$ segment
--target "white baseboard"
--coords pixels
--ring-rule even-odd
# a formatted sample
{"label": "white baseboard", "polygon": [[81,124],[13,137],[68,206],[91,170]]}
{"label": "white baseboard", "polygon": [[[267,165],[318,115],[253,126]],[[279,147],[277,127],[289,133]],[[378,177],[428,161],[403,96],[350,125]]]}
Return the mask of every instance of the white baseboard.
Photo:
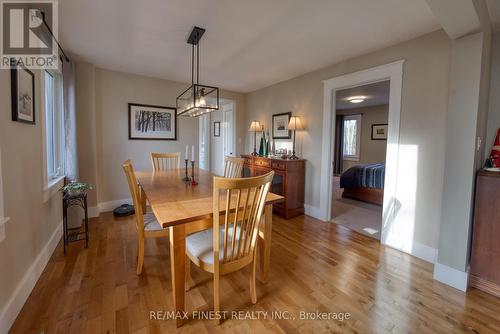
{"label": "white baseboard", "polygon": [[388,236],[385,240],[381,240],[381,244],[385,245],[398,250],[409,254],[423,260],[434,264],[437,260],[438,249],[437,249],[413,240],[408,240],[392,234]]}
{"label": "white baseboard", "polygon": [[132,199],[130,198],[126,198],[124,199],[116,200],[105,202],[100,202],[98,205],[98,209],[99,213],[112,211],[114,209],[119,206],[123,204],[132,204]]}
{"label": "white baseboard", "polygon": [[52,255],[62,236],[62,221],[57,226],[49,240],[39,254],[36,259],[25,273],[22,279],[15,289],[13,294],[0,314],[0,333],[7,333],[21,310]]}
{"label": "white baseboard", "polygon": [[311,206],[313,205],[304,204],[304,210],[305,214],[314,218],[324,221],[324,217],[321,215],[321,211],[319,207]]}
{"label": "white baseboard", "polygon": [[466,292],[468,285],[468,272],[464,272],[450,267],[437,262],[436,262],[434,266],[434,276],[433,274],[434,279],[438,281],[451,286],[459,290]]}
{"label": "white baseboard", "polygon": [[99,216],[99,207],[97,206],[93,206],[95,207],[88,207],[88,212],[89,218],[94,218]]}
{"label": "white baseboard", "polygon": [[419,258],[426,261],[434,264],[437,260],[438,250],[435,248],[416,242],[413,244],[413,248],[410,254]]}

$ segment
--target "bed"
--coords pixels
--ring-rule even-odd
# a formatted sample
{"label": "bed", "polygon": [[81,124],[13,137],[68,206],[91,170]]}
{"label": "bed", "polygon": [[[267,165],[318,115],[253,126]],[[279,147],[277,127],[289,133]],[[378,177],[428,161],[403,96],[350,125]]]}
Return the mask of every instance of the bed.
{"label": "bed", "polygon": [[366,202],[379,205],[383,205],[383,192],[385,173],[385,164],[377,163],[367,164],[357,165],[346,170],[340,177],[340,188],[343,188],[342,197]]}

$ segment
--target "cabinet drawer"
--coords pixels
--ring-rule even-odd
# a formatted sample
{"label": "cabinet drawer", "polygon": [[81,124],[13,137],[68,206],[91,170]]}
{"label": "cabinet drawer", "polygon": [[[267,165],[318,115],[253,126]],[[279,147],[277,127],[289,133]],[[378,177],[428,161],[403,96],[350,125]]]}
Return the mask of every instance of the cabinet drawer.
{"label": "cabinet drawer", "polygon": [[266,174],[270,172],[271,170],[267,168],[261,168],[257,167],[253,169],[253,176],[258,176]]}
{"label": "cabinet drawer", "polygon": [[255,159],[254,162],[255,165],[265,167],[271,167],[270,161],[266,159]]}
{"label": "cabinet drawer", "polygon": [[271,166],[274,169],[285,170],[286,168],[286,163],[279,161],[272,161]]}

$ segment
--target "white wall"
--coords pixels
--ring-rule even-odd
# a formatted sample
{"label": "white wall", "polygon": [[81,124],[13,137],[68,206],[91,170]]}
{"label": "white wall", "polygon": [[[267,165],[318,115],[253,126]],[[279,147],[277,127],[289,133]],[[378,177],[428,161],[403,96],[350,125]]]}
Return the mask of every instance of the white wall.
{"label": "white wall", "polygon": [[[176,98],[188,85],[183,83],[96,68],[91,64],[80,61],[77,65],[78,144],[80,157],[78,166],[82,172],[81,179],[96,185],[96,190],[91,197],[92,205],[99,206],[101,211],[110,210],[122,200],[130,198],[129,190],[121,166],[126,159],[131,159],[136,170],[151,170],[150,153],[154,151],[161,152],[184,152],[186,145],[195,145],[198,155],[199,143],[198,133],[199,129],[198,118],[177,117],[178,132],[176,141],[140,140],[128,140],[128,103],[136,103],[176,107]],[[242,124],[245,110],[245,98],[243,94],[221,90],[221,98],[232,99],[235,103],[237,124]],[[241,149],[244,140],[240,139],[237,148]],[[243,133],[240,128],[238,133]]]}
{"label": "white wall", "polygon": [[472,214],[474,178],[475,169],[474,162],[476,143],[476,125],[478,121],[478,110],[481,75],[481,60],[483,37],[482,33],[472,35],[453,41],[450,83],[450,95],[446,137],[447,146],[446,155],[446,171],[444,177],[443,204],[438,262],[465,272],[468,256],[468,232]]}
{"label": "white wall", "polygon": [[[437,31],[403,43],[345,61],[320,70],[309,73],[248,94],[246,124],[249,125],[251,120],[256,119],[270,126],[272,114],[290,111],[303,115],[307,130],[298,136],[300,152],[307,161],[306,168],[306,178],[305,203],[313,209],[319,207],[321,160],[323,101],[323,80],[403,59],[407,60],[404,64],[400,133],[400,146],[406,148],[411,158],[416,181],[414,196],[411,209],[415,214],[411,232],[415,242],[437,249],[441,209],[441,197],[444,162],[450,44],[449,39],[443,31]],[[248,133],[246,140],[246,152],[251,153],[253,145],[253,137]],[[401,175],[403,179],[407,176]]]}
{"label": "white wall", "polygon": [[487,120],[487,131],[484,148],[485,148],[485,157],[489,156],[498,130],[500,127],[500,32],[496,32],[493,36],[491,63],[490,88],[489,105]]}
{"label": "white wall", "polygon": [[97,125],[98,137],[99,138],[97,155],[98,169],[98,194],[100,202],[106,202],[130,197],[129,191],[122,168],[122,164],[126,159],[131,159],[136,170],[151,170],[150,152],[185,152],[185,145],[195,145],[198,152],[198,122],[196,118],[177,117],[177,133],[178,139],[174,141],[144,140],[128,140],[128,103],[135,103],[175,107],[175,100],[178,94],[185,88],[184,84],[164,80],[145,77],[100,69],[96,69],[95,81]]}
{"label": "white wall", "polygon": [[[485,1],[479,0],[473,0],[474,8],[468,11],[467,15],[476,18],[480,23],[479,30],[475,25],[465,26],[468,30],[458,38],[453,34],[451,59],[450,74],[450,81],[446,142],[446,154],[444,180],[442,199],[443,206],[441,219],[438,257],[434,272],[435,279],[465,291],[467,287],[468,271],[472,230],[472,220],[476,171],[484,165],[484,151],[483,144],[487,131],[488,100],[490,95],[491,31],[491,25]],[[453,19],[451,11],[446,19]],[[445,18],[447,13],[443,11]]]}
{"label": "white wall", "polygon": [[11,121],[10,70],[0,70],[0,137],[2,169],[5,214],[11,218],[5,225],[5,239],[0,244],[0,266],[1,270],[0,279],[0,333],[6,333],[20,310],[58,242],[62,233],[62,219],[61,198],[58,192],[52,198],[44,202],[43,141],[42,132],[43,122],[41,117],[44,112],[41,96],[42,88],[42,80],[41,71],[34,71],[35,77],[35,105],[36,125],[25,124]]}

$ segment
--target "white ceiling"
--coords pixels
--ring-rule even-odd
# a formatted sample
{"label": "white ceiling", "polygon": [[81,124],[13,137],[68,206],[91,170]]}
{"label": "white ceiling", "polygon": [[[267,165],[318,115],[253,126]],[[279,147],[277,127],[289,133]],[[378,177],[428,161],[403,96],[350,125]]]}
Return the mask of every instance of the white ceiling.
{"label": "white ceiling", "polygon": [[[390,82],[388,80],[341,90],[336,91],[336,109],[339,110],[356,109],[389,104]],[[360,103],[353,103],[349,102],[349,98],[356,96],[364,96],[365,100]]]}
{"label": "white ceiling", "polygon": [[64,48],[99,67],[185,82],[190,81],[190,47],[185,42],[194,24],[207,29],[200,47],[201,65],[200,82],[242,92],[249,92],[329,65],[343,60],[413,38],[441,28],[424,0],[211,0],[60,0],[59,5],[59,35]]}

